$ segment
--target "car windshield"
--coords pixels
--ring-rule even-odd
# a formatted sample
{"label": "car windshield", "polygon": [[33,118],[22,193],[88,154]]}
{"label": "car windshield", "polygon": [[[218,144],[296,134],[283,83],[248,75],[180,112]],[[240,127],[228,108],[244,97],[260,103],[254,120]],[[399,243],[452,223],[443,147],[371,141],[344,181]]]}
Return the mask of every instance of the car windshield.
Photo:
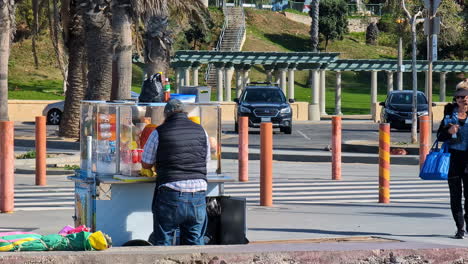
{"label": "car windshield", "polygon": [[[390,100],[390,103],[393,104],[412,104],[412,94],[410,93],[395,93],[397,94],[393,94]],[[418,93],[417,96],[417,104],[427,104],[427,101],[423,94]]]}
{"label": "car windshield", "polygon": [[244,94],[243,98],[243,102],[244,101],[249,103],[262,102],[280,103],[285,102],[285,99],[283,95],[279,89],[266,89],[263,88],[259,89],[247,89]]}

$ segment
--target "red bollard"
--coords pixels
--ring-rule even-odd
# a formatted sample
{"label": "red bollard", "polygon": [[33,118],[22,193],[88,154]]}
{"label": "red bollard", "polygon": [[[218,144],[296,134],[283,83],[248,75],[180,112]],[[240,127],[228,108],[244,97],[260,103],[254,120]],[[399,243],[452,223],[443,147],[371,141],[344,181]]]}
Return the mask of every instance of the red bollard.
{"label": "red bollard", "polygon": [[341,180],[341,143],[342,139],[341,132],[341,117],[339,116],[333,116],[332,119],[332,141],[331,145],[332,153],[332,180]]}
{"label": "red bollard", "polygon": [[420,144],[419,153],[420,157],[419,158],[420,168],[421,168],[431,147],[429,139],[430,133],[430,121],[429,116],[420,116],[419,119],[420,140]]}
{"label": "red bollard", "polygon": [[0,121],[0,188],[0,213],[12,213],[14,210],[14,121]]}
{"label": "red bollard", "polygon": [[379,124],[379,203],[390,203],[390,124],[386,123]]}
{"label": "red bollard", "polygon": [[238,179],[241,182],[247,182],[248,180],[248,163],[249,159],[248,155],[249,153],[248,148],[249,142],[248,144],[249,137],[248,139],[249,134],[248,119],[247,115],[242,117],[239,117],[238,123],[239,133],[239,147],[238,164],[238,168],[239,172]]}
{"label": "red bollard", "polygon": [[260,147],[260,206],[273,206],[272,193],[272,165],[273,155],[272,151],[273,139],[272,122],[261,122],[260,133],[261,140]]}
{"label": "red bollard", "polygon": [[36,174],[35,183],[36,185],[45,186],[46,184],[46,116],[35,116],[36,126],[35,136],[36,142]]}

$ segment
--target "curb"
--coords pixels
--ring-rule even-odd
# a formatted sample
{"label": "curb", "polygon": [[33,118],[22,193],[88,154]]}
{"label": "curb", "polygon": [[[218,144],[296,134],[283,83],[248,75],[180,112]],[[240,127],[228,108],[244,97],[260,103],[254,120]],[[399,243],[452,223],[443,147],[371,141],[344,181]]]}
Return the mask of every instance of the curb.
{"label": "curb", "polygon": [[[60,167],[60,165],[80,165],[80,155],[78,154],[73,154],[69,155],[65,152],[66,156],[64,157],[63,157],[46,158],[46,163],[48,167],[52,166],[53,167]],[[17,167],[28,167],[35,166],[36,159],[15,159],[14,162],[14,166]],[[49,152],[50,155],[53,152]]]}

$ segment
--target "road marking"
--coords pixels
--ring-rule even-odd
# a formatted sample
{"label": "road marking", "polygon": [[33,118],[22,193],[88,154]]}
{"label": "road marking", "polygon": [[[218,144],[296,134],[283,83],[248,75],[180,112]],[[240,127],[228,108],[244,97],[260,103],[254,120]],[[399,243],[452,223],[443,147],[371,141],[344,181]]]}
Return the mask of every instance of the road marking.
{"label": "road marking", "polygon": [[296,131],[303,136],[305,138],[310,141],[311,141],[311,138],[310,138],[305,134],[301,131],[299,130]]}
{"label": "road marking", "polygon": [[[329,203],[341,204],[344,203],[365,203],[378,202],[378,181],[370,181],[338,182],[329,180],[325,181],[295,180],[297,181],[283,181],[273,182],[273,199],[274,203],[287,204],[293,204],[302,203],[306,204]],[[449,202],[449,193],[447,183],[440,181],[402,180],[394,180],[391,184],[390,196],[391,202],[403,203],[426,202]],[[244,183],[225,183],[225,195],[246,198],[247,204],[257,204],[260,200],[260,185],[259,181],[252,181],[246,184]]]}

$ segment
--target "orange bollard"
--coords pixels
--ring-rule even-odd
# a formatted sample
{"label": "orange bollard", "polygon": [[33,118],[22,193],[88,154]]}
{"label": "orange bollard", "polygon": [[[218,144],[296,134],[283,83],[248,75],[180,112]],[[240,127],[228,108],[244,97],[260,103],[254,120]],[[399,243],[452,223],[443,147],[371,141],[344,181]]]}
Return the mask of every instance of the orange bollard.
{"label": "orange bollard", "polygon": [[14,121],[0,121],[0,188],[0,213],[12,213],[14,210]]}
{"label": "orange bollard", "polygon": [[35,183],[36,185],[45,186],[46,184],[46,116],[35,116],[36,126],[35,136],[36,144],[36,174]]}
{"label": "orange bollard", "polygon": [[430,121],[429,116],[420,116],[419,119],[420,142],[419,154],[419,158],[420,168],[421,168],[431,147],[429,139],[430,131]]}
{"label": "orange bollard", "polygon": [[238,177],[240,182],[247,182],[248,180],[248,163],[249,159],[248,155],[249,153],[248,149],[249,145],[248,140],[249,140],[249,136],[248,117],[246,116],[242,116],[244,117],[239,117],[238,123],[239,129],[239,144],[238,167],[239,173]]}
{"label": "orange bollard", "polygon": [[379,203],[390,203],[390,124],[386,123],[379,124]]}
{"label": "orange bollard", "polygon": [[341,131],[341,117],[339,116],[333,116],[332,119],[332,141],[331,145],[332,151],[332,180],[341,180],[341,138],[342,140]]}
{"label": "orange bollard", "polygon": [[260,146],[260,206],[273,206],[272,193],[272,165],[273,155],[272,151],[273,139],[272,122],[262,122],[260,129],[260,135],[261,139]]}

